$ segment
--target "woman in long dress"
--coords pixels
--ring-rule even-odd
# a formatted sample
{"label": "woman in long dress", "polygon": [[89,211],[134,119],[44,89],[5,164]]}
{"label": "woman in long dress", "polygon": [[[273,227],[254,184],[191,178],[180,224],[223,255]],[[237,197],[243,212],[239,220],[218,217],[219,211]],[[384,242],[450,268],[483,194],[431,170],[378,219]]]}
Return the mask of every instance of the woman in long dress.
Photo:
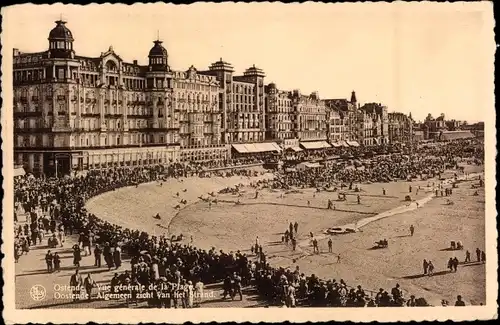
{"label": "woman in long dress", "polygon": [[117,246],[114,251],[113,256],[114,263],[117,270],[120,266],[121,268],[121,251],[120,247]]}
{"label": "woman in long dress", "polygon": [[158,260],[156,259],[155,259],[151,267],[152,277],[153,281],[157,281],[160,277],[159,270]]}
{"label": "woman in long dress", "polygon": [[73,247],[73,265],[79,267],[80,265],[81,257],[81,253],[80,248],[76,243]]}
{"label": "woman in long dress", "polygon": [[199,281],[195,283],[195,302],[198,307],[201,303],[203,298],[204,285],[203,282]]}
{"label": "woman in long dress", "polygon": [[193,281],[188,281],[185,292],[186,306],[188,308],[193,308],[194,302],[194,288],[192,282]]}

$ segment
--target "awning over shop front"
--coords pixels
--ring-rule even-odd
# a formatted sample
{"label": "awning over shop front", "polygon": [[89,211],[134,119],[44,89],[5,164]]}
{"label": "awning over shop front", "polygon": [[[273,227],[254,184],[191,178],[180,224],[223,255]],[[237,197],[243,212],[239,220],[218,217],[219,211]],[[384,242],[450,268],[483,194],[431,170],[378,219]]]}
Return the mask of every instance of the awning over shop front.
{"label": "awning over shop front", "polygon": [[347,144],[352,147],[358,147],[360,146],[358,142],[356,141],[347,141]]}
{"label": "awning over shop front", "polygon": [[346,141],[343,140],[338,143],[340,143],[342,147],[349,147],[349,146]]}
{"label": "awning over shop front", "polygon": [[446,131],[448,132],[443,132],[441,135],[441,140],[448,141],[460,139],[465,139],[474,138],[474,135],[469,131]]}
{"label": "awning over shop front", "polygon": [[313,142],[301,142],[300,145],[304,147],[307,150],[313,150],[318,149],[331,148],[330,144],[329,144],[325,141],[315,141]]}
{"label": "awning over shop front", "polygon": [[281,152],[282,150],[280,146],[276,143],[272,142],[270,143],[256,143],[255,145],[259,151],[260,152],[273,152],[271,151]]}
{"label": "awning over shop front", "polygon": [[273,142],[274,143],[261,143],[239,144],[233,144],[232,147],[239,153],[252,153],[271,152],[275,151],[280,153],[281,149],[278,144]]}
{"label": "awning over shop front", "polygon": [[232,147],[239,153],[248,153],[247,149],[246,148],[243,144],[233,144]]}
{"label": "awning over shop front", "polygon": [[318,168],[322,167],[321,164],[317,163],[308,162],[305,162],[298,164],[297,167],[299,169]]}
{"label": "awning over shop front", "polygon": [[14,170],[14,177],[18,177],[23,176],[26,174],[24,168],[22,167],[16,167]]}
{"label": "awning over shop front", "polygon": [[337,142],[332,142],[331,144],[332,146],[337,148],[342,146],[342,144]]}
{"label": "awning over shop front", "polygon": [[304,150],[299,147],[289,147],[291,148],[286,149],[290,151],[299,152],[303,151]]}

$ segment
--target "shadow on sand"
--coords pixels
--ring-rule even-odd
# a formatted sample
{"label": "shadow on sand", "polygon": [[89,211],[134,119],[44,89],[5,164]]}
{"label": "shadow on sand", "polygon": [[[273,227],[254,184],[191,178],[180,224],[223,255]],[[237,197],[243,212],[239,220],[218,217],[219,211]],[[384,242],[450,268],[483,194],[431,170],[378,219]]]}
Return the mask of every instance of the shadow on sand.
{"label": "shadow on sand", "polygon": [[454,249],[450,247],[446,248],[445,248],[438,250],[441,251],[462,251],[458,249]]}
{"label": "shadow on sand", "polygon": [[376,250],[385,249],[389,247],[383,247],[376,245],[375,245],[370,248],[367,249],[370,250]]}
{"label": "shadow on sand", "polygon": [[467,263],[463,262],[465,263],[460,263],[460,265],[462,265],[464,267],[474,266],[486,264],[482,262],[471,262]]}
{"label": "shadow on sand", "polygon": [[422,274],[407,276],[401,278],[405,279],[416,279],[424,277],[434,276],[438,276],[448,274],[451,272],[447,270],[446,271],[442,271],[436,272],[431,275],[426,274]]}

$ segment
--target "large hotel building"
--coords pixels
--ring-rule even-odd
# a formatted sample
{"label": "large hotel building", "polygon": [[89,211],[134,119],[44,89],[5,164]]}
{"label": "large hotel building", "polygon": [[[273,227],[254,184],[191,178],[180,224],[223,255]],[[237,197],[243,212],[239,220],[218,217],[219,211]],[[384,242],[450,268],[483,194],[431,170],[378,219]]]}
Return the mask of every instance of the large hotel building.
{"label": "large hotel building", "polygon": [[227,159],[231,154],[231,143],[261,142],[265,140],[265,115],[264,72],[255,67],[248,68],[242,76],[235,76],[231,65],[221,60],[211,65],[207,71],[198,71],[192,66],[186,71],[173,71],[168,64],[168,52],[157,39],[149,52],[149,64],[144,66],[134,62],[125,62],[111,48],[97,57],[84,57],[76,54],[73,47],[74,37],[64,21],[59,20],[49,34],[48,50],[36,53],[23,53],[14,48],[14,94],[15,164],[26,166],[35,173],[53,174],[57,169],[61,172],[118,166],[130,166],[173,162],[219,160]]}
{"label": "large hotel building", "polygon": [[49,34],[47,51],[33,53],[23,53],[17,49],[13,50],[14,112],[14,164],[24,166],[35,174],[67,174],[73,171],[124,166],[226,160],[237,154],[271,152],[279,152],[285,149],[319,149],[331,146],[327,141],[354,140],[367,144],[361,136],[355,138],[356,102],[354,93],[349,107],[340,105],[347,100],[321,100],[317,93],[303,95],[298,90],[288,91],[279,90],[274,83],[265,86],[265,73],[253,65],[241,75],[236,75],[230,63],[220,60],[210,65],[208,70],[200,71],[193,66],[183,71],[174,71],[168,64],[168,52],[157,39],[148,53],[148,65],[139,65],[137,61],[124,62],[112,48],[96,57],[79,56],[74,51],[74,37],[64,21],[59,20]]}

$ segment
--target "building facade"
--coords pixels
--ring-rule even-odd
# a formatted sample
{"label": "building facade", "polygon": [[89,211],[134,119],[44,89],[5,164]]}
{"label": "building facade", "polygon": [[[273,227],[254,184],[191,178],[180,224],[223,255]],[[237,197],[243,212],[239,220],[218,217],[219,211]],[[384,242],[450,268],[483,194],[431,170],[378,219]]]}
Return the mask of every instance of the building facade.
{"label": "building facade", "polygon": [[282,143],[293,143],[313,141],[326,140],[328,135],[327,118],[327,109],[324,101],[320,99],[318,93],[313,93],[309,96],[301,94],[299,90],[287,91],[279,90],[273,82],[266,86],[266,139]]}
{"label": "building facade", "polygon": [[265,75],[262,70],[254,66],[246,70],[242,76],[235,76],[233,66],[221,59],[212,64],[207,71],[201,72],[206,75],[214,76],[219,83],[221,90],[221,94],[219,106],[222,116],[222,134],[224,142],[229,144],[236,143],[261,142],[265,140],[265,102],[264,81]]}
{"label": "building facade", "polygon": [[357,100],[355,91],[352,91],[350,100],[346,99],[325,99],[325,105],[330,109],[337,110],[342,120],[343,128],[342,140],[349,141],[357,141],[359,136],[358,131],[358,111],[359,105]]}
{"label": "building facade", "polygon": [[318,93],[313,93],[309,96],[303,95],[297,90],[292,91],[292,103],[294,111],[296,136],[301,142],[322,140],[326,140],[327,138],[326,107],[325,102],[320,99]]}
{"label": "building facade", "polygon": [[[408,140],[414,134],[412,118],[398,113],[387,114],[387,108],[381,104],[371,103],[360,106],[353,90],[350,99],[320,99],[318,94],[304,95],[297,91],[280,91],[273,82],[265,87],[265,72],[254,65],[236,76],[232,65],[222,59],[210,65],[207,70],[198,70],[193,66],[186,70],[175,70],[170,67],[168,53],[160,40],[156,40],[148,53],[148,63],[141,66],[136,59],[127,63],[111,48],[95,57],[79,56],[75,51],[73,34],[61,19],[49,33],[47,50],[34,53],[23,53],[17,49],[13,50],[14,112],[14,148],[15,164],[24,166],[28,171],[50,175],[82,170],[171,163],[176,162],[198,162],[228,159],[237,145],[248,144],[246,153],[272,151],[277,151],[274,141],[280,143],[282,148],[298,148],[299,144],[310,142],[303,147],[315,149],[327,148],[324,142],[356,141],[365,145],[381,145],[391,142]],[[443,115],[435,119],[430,116],[422,124],[426,140],[447,129],[458,129],[462,126],[456,121],[445,122]]]}
{"label": "building facade", "polygon": [[388,113],[389,127],[389,142],[392,143],[398,142],[403,143],[407,143],[412,141],[413,127],[413,122],[411,118],[403,113],[397,112]]}
{"label": "building facade", "polygon": [[292,92],[279,90],[273,82],[265,87],[266,96],[265,99],[266,107],[265,105],[266,117],[265,125],[266,131],[266,139],[274,140],[281,143],[289,139],[296,139],[295,120],[294,108],[292,96]]}
{"label": "building facade", "polygon": [[346,141],[347,140],[345,128],[344,123],[346,120],[343,115],[343,112],[335,108],[327,107],[327,138],[330,143],[338,143],[342,141]]}
{"label": "building facade", "polygon": [[357,141],[361,144],[368,146],[389,144],[389,121],[387,107],[382,105],[379,103],[366,103],[357,110],[357,133],[358,137]]}
{"label": "building facade", "polygon": [[124,62],[114,51],[112,47],[98,57],[77,56],[73,48],[74,38],[65,21],[57,21],[55,28],[49,32],[49,50],[36,53],[23,53],[14,48],[14,91],[15,163],[25,165],[33,173],[67,173],[71,171],[118,166],[133,166],[191,160],[200,161],[227,158],[229,151],[222,141],[222,115],[220,101],[221,85],[215,76],[199,73],[192,67],[186,71],[172,71],[168,63],[168,52],[157,39],[149,52],[147,65]]}
{"label": "building facade", "polygon": [[425,140],[431,140],[436,139],[438,138],[440,133],[448,130],[447,129],[444,113],[439,116],[440,117],[434,118],[431,114],[427,114],[429,115],[427,116],[422,124],[421,128],[423,131]]}

